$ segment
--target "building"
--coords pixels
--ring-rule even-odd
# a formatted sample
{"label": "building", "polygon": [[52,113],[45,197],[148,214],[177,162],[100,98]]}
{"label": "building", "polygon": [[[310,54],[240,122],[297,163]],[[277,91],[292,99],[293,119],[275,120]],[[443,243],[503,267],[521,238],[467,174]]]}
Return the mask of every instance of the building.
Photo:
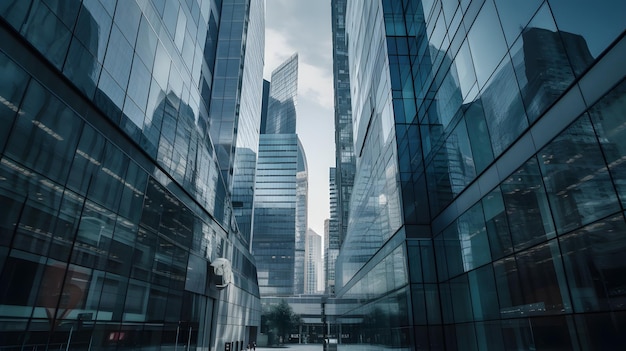
{"label": "building", "polygon": [[252,246],[252,251],[257,263],[260,292],[263,298],[273,296],[291,296],[304,293],[305,236],[307,227],[306,207],[308,195],[307,167],[305,154],[296,132],[296,116],[298,57],[295,53],[272,72],[269,88],[264,99],[267,110],[261,122],[261,130],[255,187],[254,224]]}
{"label": "building", "polygon": [[304,294],[311,295],[318,294],[324,290],[320,288],[323,281],[323,271],[322,248],[322,237],[309,227],[306,234],[306,250],[305,273],[305,281]]}
{"label": "building", "polygon": [[346,18],[356,169],[347,232],[336,266],[336,296],[341,306],[337,329],[342,344],[358,344],[360,350],[402,349],[409,350],[492,350],[515,349],[562,350],[613,349],[625,343],[626,309],[626,263],[620,258],[626,251],[626,223],[623,215],[625,172],[621,162],[626,156],[624,133],[626,98],[626,24],[623,20],[626,4],[617,0],[591,4],[581,1],[543,0],[518,2],[494,0],[450,1],[347,1]]}
{"label": "building", "polygon": [[[262,57],[262,33],[237,33],[233,23],[249,23],[240,29],[259,30],[262,1],[53,1],[3,1],[0,5],[0,204],[0,348],[13,349],[122,349],[188,348],[215,349],[228,343],[235,350],[256,336],[260,320],[260,303],[255,264],[244,238],[238,230],[226,180],[221,176],[218,152],[210,139],[213,99],[221,89],[244,96],[256,87],[229,90],[217,83],[220,40],[232,40],[230,58],[246,64],[252,56]],[[226,22],[233,27],[227,39],[218,36]],[[255,99],[240,98],[241,105]]]}
{"label": "building", "polygon": [[350,70],[348,56],[348,42],[346,34],[345,21],[347,0],[331,0],[332,37],[333,49],[333,73],[335,126],[336,174],[335,179],[337,195],[337,220],[339,240],[339,246],[344,241],[347,231],[350,208],[350,200],[354,183],[356,160],[354,150],[352,113],[350,83]]}
{"label": "building", "polygon": [[263,68],[264,64],[265,0],[248,0],[222,4],[233,8],[227,10],[227,16],[221,19],[220,29],[217,46],[216,62],[210,112],[211,117],[209,130],[215,147],[223,177],[229,190],[239,231],[249,247],[252,228],[254,188],[254,182],[259,140],[262,100]]}
{"label": "building", "polygon": [[325,281],[325,285],[324,290],[326,294],[331,296],[334,294],[335,284],[335,262],[339,252],[340,246],[339,213],[338,209],[337,172],[337,168],[331,167],[329,171],[330,203],[330,218],[325,221],[324,261]]}

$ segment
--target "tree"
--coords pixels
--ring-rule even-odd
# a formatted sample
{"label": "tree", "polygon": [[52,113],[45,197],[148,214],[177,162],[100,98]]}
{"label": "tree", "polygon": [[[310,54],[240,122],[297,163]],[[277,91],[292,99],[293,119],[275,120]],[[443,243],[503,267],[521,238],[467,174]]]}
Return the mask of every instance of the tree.
{"label": "tree", "polygon": [[294,313],[291,307],[283,298],[279,304],[271,306],[269,308],[265,313],[265,319],[268,330],[272,331],[276,335],[283,338],[283,340],[287,340],[287,337],[290,332],[295,329],[302,323],[301,318],[298,314]]}

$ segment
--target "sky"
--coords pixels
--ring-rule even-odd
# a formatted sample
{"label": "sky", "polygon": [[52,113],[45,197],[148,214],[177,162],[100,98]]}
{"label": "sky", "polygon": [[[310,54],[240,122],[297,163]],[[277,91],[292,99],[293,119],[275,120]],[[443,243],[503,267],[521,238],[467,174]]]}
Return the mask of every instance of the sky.
{"label": "sky", "polygon": [[266,26],[264,78],[270,80],[272,71],[293,54],[297,52],[299,56],[298,94],[296,111],[297,115],[297,131],[307,157],[309,182],[308,226],[323,237],[324,233],[324,220],[329,218],[330,197],[329,180],[329,168],[335,165],[334,115],[332,57],[331,16],[330,0],[266,0]]}

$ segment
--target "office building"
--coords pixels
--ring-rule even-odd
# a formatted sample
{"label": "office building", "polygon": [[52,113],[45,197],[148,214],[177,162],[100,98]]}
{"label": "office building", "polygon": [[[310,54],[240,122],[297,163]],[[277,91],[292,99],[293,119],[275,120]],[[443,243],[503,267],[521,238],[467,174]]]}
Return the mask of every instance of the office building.
{"label": "office building", "polygon": [[331,0],[331,12],[333,55],[333,74],[335,126],[336,174],[335,178],[337,193],[337,216],[338,233],[333,235],[339,235],[339,246],[344,241],[347,231],[350,208],[350,200],[352,192],[355,174],[356,160],[354,151],[352,111],[350,85],[350,70],[348,56],[348,42],[346,34],[345,21],[347,0]]}
{"label": "office building", "polygon": [[336,295],[340,301],[352,301],[337,319],[341,348],[357,347],[361,350],[607,350],[619,348],[626,342],[626,265],[621,258],[626,251],[625,180],[626,66],[626,3],[619,1],[597,2],[550,0],[512,2],[501,0],[441,1],[347,1],[346,16],[356,168],[348,228],[336,266]]}
{"label": "office building", "polygon": [[306,156],[296,132],[296,114],[298,63],[298,57],[295,53],[272,72],[270,83],[263,100],[267,109],[261,121],[261,130],[255,186],[254,223],[252,246],[252,251],[257,263],[260,292],[263,298],[274,296],[291,296],[304,293],[305,234],[308,227],[306,213],[308,190]]}
{"label": "office building", "polygon": [[334,294],[335,282],[335,262],[340,250],[340,234],[339,223],[340,223],[338,207],[337,168],[332,166],[329,170],[330,206],[330,218],[325,221],[324,259],[325,283],[324,289],[325,293],[331,296]]}
{"label": "office building", "polygon": [[309,227],[306,234],[306,250],[305,273],[305,282],[304,293],[308,295],[318,294],[324,290],[319,288],[319,284],[323,281],[323,273],[322,266],[323,268],[322,253],[322,237]]}
{"label": "office building", "polygon": [[236,59],[247,45],[245,67],[250,56],[262,56],[262,33],[236,33],[234,22],[249,22],[242,30],[257,30],[262,1],[121,1],[79,0],[58,1],[22,0],[0,2],[0,206],[0,349],[191,349],[240,348],[254,336],[260,323],[260,303],[254,260],[237,227],[226,181],[220,171],[218,152],[210,139],[212,100],[220,89],[216,65],[222,24],[233,25],[228,38],[239,45],[228,58]]}

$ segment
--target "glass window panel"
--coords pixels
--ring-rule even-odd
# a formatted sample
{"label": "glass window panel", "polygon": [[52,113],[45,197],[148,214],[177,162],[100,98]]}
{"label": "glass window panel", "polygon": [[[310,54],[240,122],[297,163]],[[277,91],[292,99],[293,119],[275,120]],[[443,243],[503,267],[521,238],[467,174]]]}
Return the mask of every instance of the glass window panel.
{"label": "glass window panel", "polygon": [[494,278],[494,274],[492,265],[486,265],[483,267],[468,273],[468,279],[474,315],[475,320],[483,320],[498,319],[500,316],[500,310],[497,302],[498,300],[497,292]]}
{"label": "glass window panel", "polygon": [[141,16],[141,11],[135,1],[118,1],[117,4],[114,17],[114,21],[121,31],[121,32],[127,39],[131,46],[134,46],[137,37],[137,33]]}
{"label": "glass window panel", "polygon": [[487,0],[483,6],[468,34],[468,39],[476,73],[478,83],[482,88],[493,73],[507,51],[507,47],[497,15],[492,0]]}
{"label": "glass window panel", "polygon": [[98,79],[101,71],[101,67],[94,56],[90,54],[87,50],[78,40],[74,39],[71,44],[67,59],[64,66],[63,72],[85,95],[91,99],[94,95]]}
{"label": "glass window panel", "polygon": [[36,1],[29,10],[28,17],[21,28],[21,32],[27,40],[39,50],[56,68],[61,69],[70,44],[71,35],[70,31],[56,15],[45,5],[41,2]]}
{"label": "glass window panel", "polygon": [[100,302],[98,309],[97,320],[116,321],[120,321],[124,312],[124,304],[126,293],[128,286],[128,279],[111,273],[107,273],[103,281]]}
{"label": "glass window panel", "polygon": [[109,248],[109,252],[107,266],[106,270],[118,274],[125,276],[129,275],[131,260],[128,259],[133,256],[134,244],[138,227],[123,217],[118,217],[110,247]]}
{"label": "glass window panel", "polygon": [[142,16],[139,28],[138,35],[137,43],[135,49],[137,54],[148,68],[150,70],[153,66],[158,39],[152,27],[146,17]]}
{"label": "glass window panel", "polygon": [[551,215],[545,190],[543,184],[542,179],[536,159],[533,157],[503,182],[501,188],[514,247],[517,250],[527,247],[546,240],[555,236],[554,224]]}
{"label": "glass window panel", "polygon": [[560,238],[561,247],[565,269],[569,281],[573,305],[576,312],[605,311],[621,308],[626,284],[626,263],[623,259],[623,255],[626,250],[626,225],[621,214],[587,226]]}
{"label": "glass window panel", "polygon": [[[59,322],[59,324],[68,322],[63,320],[69,320],[76,321],[78,313],[83,313],[87,310],[92,311],[86,304],[89,297],[91,284],[92,270],[90,269],[71,264],[65,269],[66,265],[59,262],[57,265],[49,265],[47,266],[39,293],[41,299],[50,299],[51,301],[58,300],[58,306],[55,317]],[[58,295],[51,298],[47,289],[56,287],[56,286],[62,286],[61,299]],[[96,295],[100,293],[99,288],[94,291]]]}
{"label": "glass window panel", "polygon": [[144,282],[131,279],[129,283],[125,301],[124,313],[123,317],[124,321],[132,321],[136,322],[138,321],[142,322],[147,321],[147,310],[149,293],[150,289],[148,284]]}
{"label": "glass window panel", "polygon": [[77,17],[79,8],[74,2],[70,2],[61,0],[43,0],[46,4],[63,22],[68,28],[73,28]]}
{"label": "glass window panel", "polygon": [[511,256],[495,262],[493,264],[496,286],[498,295],[498,299],[500,307],[500,314],[501,318],[513,318],[523,316],[524,311],[522,310],[524,303],[524,297],[518,272],[518,267],[514,257]]}
{"label": "glass window panel", "polygon": [[[38,292],[42,276],[46,266],[40,257],[14,250],[6,260],[2,271],[0,275],[0,316],[7,317],[23,317],[28,318],[32,315],[33,306],[37,305],[56,308],[56,301],[48,305],[46,300],[37,300],[37,293],[27,294],[24,292]],[[47,291],[50,296],[59,295],[58,288],[50,287]],[[45,278],[49,280],[55,278],[53,276]]]}
{"label": "glass window panel", "polygon": [[94,101],[101,111],[115,123],[118,123],[120,118],[122,108],[125,95],[122,89],[109,74],[104,68],[101,72],[100,78],[98,84],[98,88],[95,95]]}
{"label": "glass window panel", "polygon": [[479,203],[459,217],[457,221],[457,225],[463,261],[464,271],[468,271],[491,261],[490,251],[481,204]]}
{"label": "glass window panel", "polygon": [[560,253],[557,242],[553,240],[547,243],[537,246],[527,250],[522,253],[517,255],[517,260],[522,293],[524,298],[524,305],[520,306],[522,312],[527,315],[559,314],[573,311],[572,310],[566,279],[563,270]]}
{"label": "glass window panel", "polygon": [[458,229],[458,224],[456,221],[444,230],[443,234],[445,249],[445,260],[447,261],[448,273],[452,277],[464,272],[461,244]]}
{"label": "glass window panel", "polygon": [[529,120],[532,124],[552,103],[557,100],[575,79],[569,63],[561,37],[557,31],[548,7],[546,3],[537,13],[520,38],[511,49],[511,56]]}
{"label": "glass window panel", "polygon": [[626,118],[626,81],[624,81],[610,92],[589,110],[594,128],[598,136],[603,153],[609,166],[609,170],[623,206],[626,206],[626,163],[623,162],[623,158],[626,153],[626,127],[625,122]]}
{"label": "glass window panel", "polygon": [[499,186],[482,199],[482,204],[484,211],[486,229],[489,240],[489,245],[493,259],[498,259],[509,254],[513,253],[512,241],[508,222],[506,215],[504,203]]}
{"label": "glass window panel", "polygon": [[66,190],[60,207],[51,245],[49,256],[58,260],[65,262],[68,260],[71,251],[74,244],[74,240],[79,221],[84,204],[84,198],[70,191]]}
{"label": "glass window panel", "polygon": [[19,110],[20,103],[28,82],[29,75],[17,66],[13,61],[3,54],[0,53],[0,76],[3,80],[0,86],[0,151],[2,150],[10,132],[15,117]]}
{"label": "glass window panel", "polygon": [[131,273],[132,278],[138,279],[146,281],[150,281],[152,267],[154,260],[156,249],[156,241],[157,243],[156,235],[150,231],[140,227],[138,231],[133,254],[132,256]]}
{"label": "glass window panel", "polygon": [[24,113],[20,115],[16,122],[7,144],[6,153],[21,161],[25,165],[60,183],[64,183],[66,179],[79,135],[76,131],[82,129],[82,121],[65,105],[39,84],[32,83],[27,92],[22,107]]}
{"label": "glass window panel", "polygon": [[476,74],[474,70],[474,65],[471,54],[469,49],[469,45],[466,40],[461,47],[455,59],[455,66],[450,69],[455,69],[458,73],[459,86],[463,99],[467,97],[471,89],[476,81]]}
{"label": "glass window panel", "polygon": [[101,164],[105,145],[105,138],[88,124],[84,124],[80,139],[77,147],[68,179],[67,187],[82,194],[86,194],[89,185],[95,172]]}
{"label": "glass window panel", "polygon": [[450,281],[450,290],[454,314],[454,319],[455,323],[459,323],[472,321],[475,318],[473,317],[472,304],[467,276],[468,275],[463,275]]}
{"label": "glass window panel", "polygon": [[[130,80],[127,93],[133,100],[141,110],[143,113],[145,111],[149,93],[150,91],[151,76],[149,71],[140,59],[135,55],[133,62]],[[143,123],[138,126],[142,127]]]}
{"label": "glass window panel", "polygon": [[[25,197],[8,189],[3,188],[8,185],[3,184],[0,188],[0,206],[3,210],[2,216],[0,216],[0,245],[9,247],[18,221]],[[4,174],[0,174],[0,179],[4,178]]]}
{"label": "glass window panel", "polygon": [[517,37],[526,27],[532,17],[544,0],[511,1],[505,0],[495,0],[495,4],[506,39],[509,45],[514,42]]}
{"label": "glass window panel", "polygon": [[99,0],[84,0],[81,6],[81,9],[76,27],[73,34],[79,39],[92,55],[96,57],[99,63],[103,63],[112,23],[112,19]]}
{"label": "glass window panel", "polygon": [[620,210],[617,197],[590,121],[586,114],[578,120],[538,153],[538,157],[542,160],[540,164],[546,189],[552,209],[556,226],[558,232],[562,233],[575,229]]}
{"label": "glass window panel", "polygon": [[493,153],[487,124],[480,99],[465,105],[465,120],[473,157],[473,159],[476,169],[476,173],[482,172],[493,160]]}
{"label": "glass window panel", "polygon": [[596,58],[626,29],[626,23],[623,18],[626,11],[626,2],[618,0],[602,1],[593,3],[583,0],[548,0],[559,30],[562,34],[568,52],[576,73],[579,74],[587,68],[593,60],[591,57]]}
{"label": "glass window panel", "polygon": [[113,24],[104,62],[104,67],[120,87],[125,91],[129,79],[133,56],[133,48],[129,43],[117,26]]}
{"label": "glass window panel", "polygon": [[134,162],[130,161],[124,183],[124,188],[122,191],[122,198],[118,214],[127,218],[134,224],[138,223],[141,216],[141,212],[148,176],[146,172]]}
{"label": "glass window panel", "polygon": [[26,0],[22,1],[4,1],[0,2],[0,13],[5,20],[7,20],[17,31],[24,24],[26,17],[29,13],[32,7],[33,0]]}
{"label": "glass window panel", "polygon": [[50,245],[51,238],[54,232],[56,212],[60,203],[60,195],[53,191],[52,192],[42,189],[31,199],[27,200],[26,205],[21,208],[20,218],[17,226],[12,245],[17,249],[42,255],[47,255]]}
{"label": "glass window panel", "polygon": [[534,318],[529,319],[532,331],[533,345],[527,349],[544,350],[574,350],[579,348],[573,347],[572,343],[577,344],[575,330],[571,316],[552,316],[554,317]]}
{"label": "glass window panel", "polygon": [[106,262],[106,253],[108,252],[115,224],[115,214],[111,212],[91,201],[86,201],[84,209],[80,221],[79,227],[75,239],[76,243],[73,248],[71,262],[77,264],[88,267],[99,269],[104,269]]}
{"label": "glass window panel", "polygon": [[90,184],[89,193],[89,197],[95,201],[97,201],[108,208],[113,210],[117,210],[124,184],[124,180],[129,161],[128,157],[124,154],[114,144],[106,143],[105,151],[99,171],[95,175]]}
{"label": "glass window panel", "polygon": [[497,70],[481,93],[480,98],[483,107],[491,141],[494,152],[494,155],[499,155],[517,139],[528,126],[528,122],[513,67],[507,55]]}

